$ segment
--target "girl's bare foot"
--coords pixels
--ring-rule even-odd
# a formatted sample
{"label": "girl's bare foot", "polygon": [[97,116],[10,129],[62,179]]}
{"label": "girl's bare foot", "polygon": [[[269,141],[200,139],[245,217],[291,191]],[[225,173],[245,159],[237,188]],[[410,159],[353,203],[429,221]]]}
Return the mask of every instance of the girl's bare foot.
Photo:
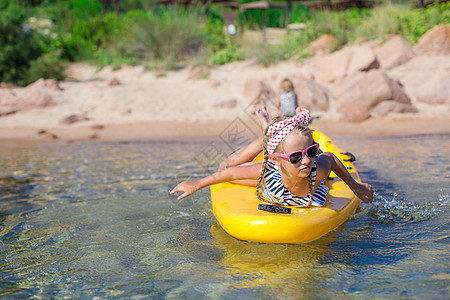
{"label": "girl's bare foot", "polygon": [[297,107],[296,110],[296,114],[299,114],[304,113],[308,115],[309,117],[310,115],[310,114],[309,110],[305,109],[306,108]]}
{"label": "girl's bare foot", "polygon": [[260,105],[256,107],[255,112],[255,113],[259,120],[262,128],[263,130],[268,126],[269,120],[269,116],[265,106],[264,105]]}

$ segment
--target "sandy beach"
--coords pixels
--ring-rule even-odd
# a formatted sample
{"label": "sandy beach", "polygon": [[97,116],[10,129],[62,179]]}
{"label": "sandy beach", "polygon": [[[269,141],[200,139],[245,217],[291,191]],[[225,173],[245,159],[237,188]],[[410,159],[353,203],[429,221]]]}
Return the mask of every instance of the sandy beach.
{"label": "sandy beach", "polygon": [[[223,134],[228,130],[236,130],[245,135],[256,136],[262,132],[254,114],[254,104],[245,94],[245,83],[252,78],[264,81],[276,91],[278,83],[286,76],[304,71],[300,69],[299,65],[292,62],[283,62],[275,66],[265,68],[251,61],[244,61],[206,69],[187,68],[163,73],[156,71],[147,71],[141,66],[133,67],[126,66],[114,71],[107,67],[99,71],[95,67],[85,64],[74,64],[67,69],[68,79],[59,83],[57,88],[46,85],[41,81],[24,88],[12,87],[2,88],[2,98],[13,97],[24,100],[32,98],[46,97],[52,105],[5,114],[0,117],[0,145],[19,144],[88,141],[185,140],[214,140],[223,139]],[[313,126],[333,138],[341,136],[364,137],[391,136],[425,134],[450,134],[450,122],[448,116],[448,106],[442,105],[429,106],[418,103],[414,103],[420,110],[416,113],[392,114],[385,117],[374,118],[358,123],[344,122],[332,111],[312,111]],[[276,113],[269,102],[269,112],[273,117]]]}

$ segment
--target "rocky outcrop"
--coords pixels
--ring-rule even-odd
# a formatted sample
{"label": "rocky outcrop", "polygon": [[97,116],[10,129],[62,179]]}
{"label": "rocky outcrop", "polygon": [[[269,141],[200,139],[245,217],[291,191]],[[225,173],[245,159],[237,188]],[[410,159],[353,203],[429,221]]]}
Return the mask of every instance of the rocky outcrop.
{"label": "rocky outcrop", "polygon": [[341,50],[324,57],[314,57],[310,65],[315,69],[314,74],[316,80],[328,83],[334,82],[338,79],[358,71],[367,71],[371,69],[379,67],[379,63],[374,52],[373,52],[371,48],[363,46],[350,46],[344,48]]}
{"label": "rocky outcrop", "polygon": [[64,90],[60,87],[60,82],[55,79],[47,79],[41,78],[36,81],[32,83],[27,86],[28,89],[47,89],[56,91],[60,91]]}
{"label": "rocky outcrop", "polygon": [[373,117],[382,117],[386,116],[391,113],[416,113],[419,111],[415,107],[411,105],[407,105],[393,101],[383,101],[372,109],[370,111],[370,116]]}
{"label": "rocky outcrop", "polygon": [[404,64],[417,55],[413,48],[406,40],[399,36],[394,36],[378,46],[373,49],[381,68],[386,70],[391,69],[400,65]]}
{"label": "rocky outcrop", "polygon": [[[313,110],[333,110],[341,114],[342,118],[354,122],[359,122],[371,117],[385,116],[391,113],[413,113],[419,111],[413,104],[418,102],[430,105],[450,105],[450,60],[448,56],[450,52],[450,25],[439,25],[432,29],[423,36],[415,47],[399,36],[391,36],[373,41],[367,41],[359,46],[351,45],[345,47],[341,50],[326,56],[316,56],[305,62],[312,71],[313,77],[310,81],[304,79],[297,81],[296,86],[302,95],[300,103]],[[322,87],[319,91],[313,87]],[[327,87],[331,88],[329,93]]]}
{"label": "rocky outcrop", "polygon": [[[19,95],[16,94],[13,89],[0,89],[0,116],[10,115],[21,111],[25,111],[33,109],[49,107],[50,106],[56,105],[56,103],[51,95],[43,89],[39,88],[42,84],[42,82],[29,86]],[[51,85],[50,89],[54,89],[55,87]]]}
{"label": "rocky outcrop", "polygon": [[327,111],[329,108],[329,104],[330,98],[328,90],[324,86],[313,80],[311,80],[302,75],[297,76],[295,75],[290,76],[292,81],[295,88],[298,98],[298,102],[301,107],[304,107],[311,111],[316,111],[318,110],[323,111]]}
{"label": "rocky outcrop", "polygon": [[244,96],[252,103],[264,103],[268,101],[272,101],[276,98],[276,94],[274,90],[267,84],[260,80],[253,78],[246,80],[244,88]]}
{"label": "rocky outcrop", "polygon": [[[336,102],[335,105],[336,111],[342,115],[342,119],[352,122],[359,122],[369,118],[372,115],[385,115],[393,111],[397,112],[406,111],[411,112],[416,111],[407,95],[403,93],[398,84],[387,76],[383,70],[372,70],[368,72],[359,72],[351,76],[342,79],[334,84],[332,88],[332,92]],[[381,104],[384,102],[393,102],[386,104]]]}
{"label": "rocky outcrop", "polygon": [[19,111],[24,110],[29,110],[39,108],[43,108],[51,106],[56,105],[56,103],[53,98],[54,97],[50,96],[47,92],[37,90],[33,90],[26,93],[26,95],[16,103],[16,107]]}
{"label": "rocky outcrop", "polygon": [[431,105],[442,104],[450,104],[450,61],[449,57],[444,55],[438,56],[426,56],[419,56],[411,60],[407,63],[392,70],[388,71],[389,76],[400,82],[404,89],[412,99],[424,103]]}
{"label": "rocky outcrop", "polygon": [[322,55],[331,53],[333,49],[338,43],[338,42],[337,38],[332,35],[328,34],[326,34],[317,39],[310,44],[304,51],[308,52],[313,55]]}
{"label": "rocky outcrop", "polygon": [[423,54],[440,55],[450,55],[450,24],[442,24],[436,26],[423,35],[415,47],[417,51]]}

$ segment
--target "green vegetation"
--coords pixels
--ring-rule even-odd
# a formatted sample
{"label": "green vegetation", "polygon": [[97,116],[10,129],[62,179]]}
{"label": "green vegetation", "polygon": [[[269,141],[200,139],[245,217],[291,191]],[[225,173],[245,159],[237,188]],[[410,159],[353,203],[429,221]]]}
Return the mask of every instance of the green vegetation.
{"label": "green vegetation", "polygon": [[[450,3],[435,4],[423,9],[412,7],[407,4],[388,4],[372,9],[350,9],[344,12],[320,11],[310,11],[299,2],[294,2],[290,17],[291,23],[303,23],[307,26],[298,34],[289,34],[281,44],[273,45],[265,42],[260,31],[261,10],[251,10],[239,13],[237,19],[238,35],[226,34],[224,16],[225,9],[219,4],[186,8],[170,6],[156,6],[153,1],[139,0],[121,0],[119,15],[112,9],[103,10],[99,1],[81,0],[66,1],[60,0],[34,0],[35,6],[29,7],[30,1],[22,1],[20,6],[16,0],[2,0],[0,7],[0,82],[9,82],[24,86],[41,77],[62,79],[64,65],[68,62],[87,61],[100,67],[108,65],[117,68],[124,64],[132,65],[143,64],[150,68],[169,70],[191,64],[209,64],[218,65],[249,58],[256,59],[265,66],[293,57],[305,57],[304,50],[310,43],[324,34],[333,34],[338,40],[337,49],[347,43],[363,38],[373,39],[390,34],[401,35],[414,45],[424,33],[438,24],[448,23],[450,19]],[[278,9],[269,9],[266,16],[266,26],[283,28],[285,21],[285,11]],[[249,42],[242,39],[243,30],[258,30],[259,39]]]}

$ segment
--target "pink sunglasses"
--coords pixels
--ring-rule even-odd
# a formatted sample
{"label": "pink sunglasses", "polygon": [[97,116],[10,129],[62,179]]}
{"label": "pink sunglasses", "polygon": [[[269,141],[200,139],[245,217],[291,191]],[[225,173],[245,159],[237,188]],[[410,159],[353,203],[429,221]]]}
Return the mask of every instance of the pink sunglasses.
{"label": "pink sunglasses", "polygon": [[319,145],[320,144],[316,143],[303,150],[296,151],[289,154],[273,153],[273,155],[289,159],[289,160],[292,164],[296,164],[303,160],[304,155],[306,155],[310,158],[311,158],[315,157],[318,153],[319,147]]}

